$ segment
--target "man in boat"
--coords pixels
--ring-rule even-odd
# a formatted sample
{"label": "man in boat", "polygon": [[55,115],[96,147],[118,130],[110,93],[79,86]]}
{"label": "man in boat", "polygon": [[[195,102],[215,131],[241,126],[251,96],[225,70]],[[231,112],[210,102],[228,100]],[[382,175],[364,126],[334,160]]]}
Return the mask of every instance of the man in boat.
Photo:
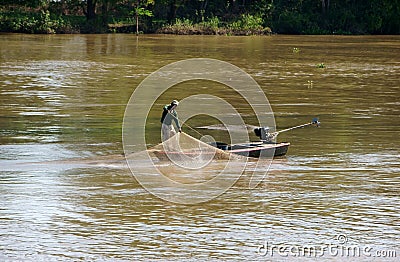
{"label": "man in boat", "polygon": [[179,103],[177,100],[173,100],[171,103],[164,106],[162,115],[161,119],[162,127],[162,141],[168,140],[168,139],[176,134],[176,132],[172,124],[172,121],[174,121],[177,128],[180,133],[181,131],[181,126],[180,126],[177,112],[175,110]]}

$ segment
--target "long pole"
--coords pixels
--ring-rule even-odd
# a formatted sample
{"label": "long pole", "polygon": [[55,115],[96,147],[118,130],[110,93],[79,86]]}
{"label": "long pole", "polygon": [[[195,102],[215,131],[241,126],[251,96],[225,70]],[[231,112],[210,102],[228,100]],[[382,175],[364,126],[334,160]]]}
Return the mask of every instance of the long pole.
{"label": "long pole", "polygon": [[169,111],[167,112],[178,121],[181,125],[185,125],[186,126],[201,136],[203,136],[203,134],[202,134],[198,131],[193,128],[184,122],[181,121],[176,117]]}
{"label": "long pole", "polygon": [[318,127],[320,125],[320,121],[319,123],[318,118],[314,118],[316,119],[313,119],[313,121],[305,124],[300,125],[285,129],[275,132],[274,132],[270,135],[274,136],[274,137],[283,132],[285,132],[295,129],[305,127],[311,125],[316,125]]}
{"label": "long pole", "polygon": [[285,129],[272,133],[277,135],[283,132],[286,132],[291,130],[304,127],[314,124],[315,123],[309,122],[311,123],[308,123],[300,125]]}

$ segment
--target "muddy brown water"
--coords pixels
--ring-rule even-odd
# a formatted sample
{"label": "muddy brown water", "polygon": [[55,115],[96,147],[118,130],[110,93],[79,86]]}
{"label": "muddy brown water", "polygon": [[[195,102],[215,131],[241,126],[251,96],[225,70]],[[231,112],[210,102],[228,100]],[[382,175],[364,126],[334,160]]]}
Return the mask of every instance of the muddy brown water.
{"label": "muddy brown water", "polygon": [[[368,247],[370,252],[353,258],[367,261],[400,254],[399,236],[400,230],[399,204],[400,144],[400,36],[287,36],[253,37],[133,35],[35,35],[1,34],[0,39],[0,253],[0,260],[92,260],[125,261],[148,260],[277,260],[294,258],[293,254],[259,254],[260,246],[267,242],[278,247],[302,247],[307,245],[338,244],[346,235],[347,241],[342,246]],[[273,162],[268,176],[256,190],[237,185],[218,198],[201,205],[179,205],[163,201],[145,191],[134,179],[124,163],[122,156],[121,127],[125,106],[134,88],[150,73],[172,62],[194,57],[204,57],[224,60],[241,68],[251,75],[264,90],[272,106],[278,130],[309,121],[317,115],[323,125],[319,128],[308,128],[281,134],[278,140],[292,142],[288,155]],[[160,98],[149,117],[149,146],[157,144],[159,108],[172,97],[181,99],[202,87],[209,93],[226,98],[246,115],[247,111],[236,94],[222,88],[194,82],[186,88],[173,88]],[[343,260],[342,255],[326,251],[321,258]],[[202,119],[193,119],[191,126],[206,126]],[[226,137],[216,130],[210,132],[219,141]],[[326,68],[316,68],[322,62]]]}

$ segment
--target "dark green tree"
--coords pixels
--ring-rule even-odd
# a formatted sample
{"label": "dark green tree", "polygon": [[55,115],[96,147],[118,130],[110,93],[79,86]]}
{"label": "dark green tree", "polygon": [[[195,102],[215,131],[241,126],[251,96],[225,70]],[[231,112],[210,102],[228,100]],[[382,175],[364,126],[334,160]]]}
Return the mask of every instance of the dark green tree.
{"label": "dark green tree", "polygon": [[139,18],[144,17],[151,17],[153,16],[153,12],[150,9],[151,6],[154,5],[154,0],[136,0],[133,5],[133,9],[130,13],[134,15],[135,16],[136,26],[136,34],[139,34]]}

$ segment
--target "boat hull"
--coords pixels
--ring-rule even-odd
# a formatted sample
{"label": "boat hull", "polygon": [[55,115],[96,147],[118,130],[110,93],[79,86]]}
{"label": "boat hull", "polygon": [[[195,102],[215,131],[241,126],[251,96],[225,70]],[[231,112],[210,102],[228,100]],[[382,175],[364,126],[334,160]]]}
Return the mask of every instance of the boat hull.
{"label": "boat hull", "polygon": [[230,146],[227,151],[236,154],[248,157],[259,158],[277,157],[286,155],[287,152],[290,145],[291,144],[286,142],[280,143],[269,143],[265,144],[265,143],[260,142],[258,143],[254,143],[238,144]]}
{"label": "boat hull", "polygon": [[[287,153],[290,143],[286,142],[278,143],[267,143],[257,142],[238,144],[230,145],[220,142],[215,143],[211,145],[220,149],[228,153],[231,153],[247,157],[258,158],[267,158],[283,156]],[[194,158],[205,152],[197,152],[196,151],[190,152],[167,152],[161,150],[153,151],[153,152],[159,160],[169,160],[169,155],[177,159],[186,157]],[[206,152],[210,154],[215,154],[212,152]]]}

